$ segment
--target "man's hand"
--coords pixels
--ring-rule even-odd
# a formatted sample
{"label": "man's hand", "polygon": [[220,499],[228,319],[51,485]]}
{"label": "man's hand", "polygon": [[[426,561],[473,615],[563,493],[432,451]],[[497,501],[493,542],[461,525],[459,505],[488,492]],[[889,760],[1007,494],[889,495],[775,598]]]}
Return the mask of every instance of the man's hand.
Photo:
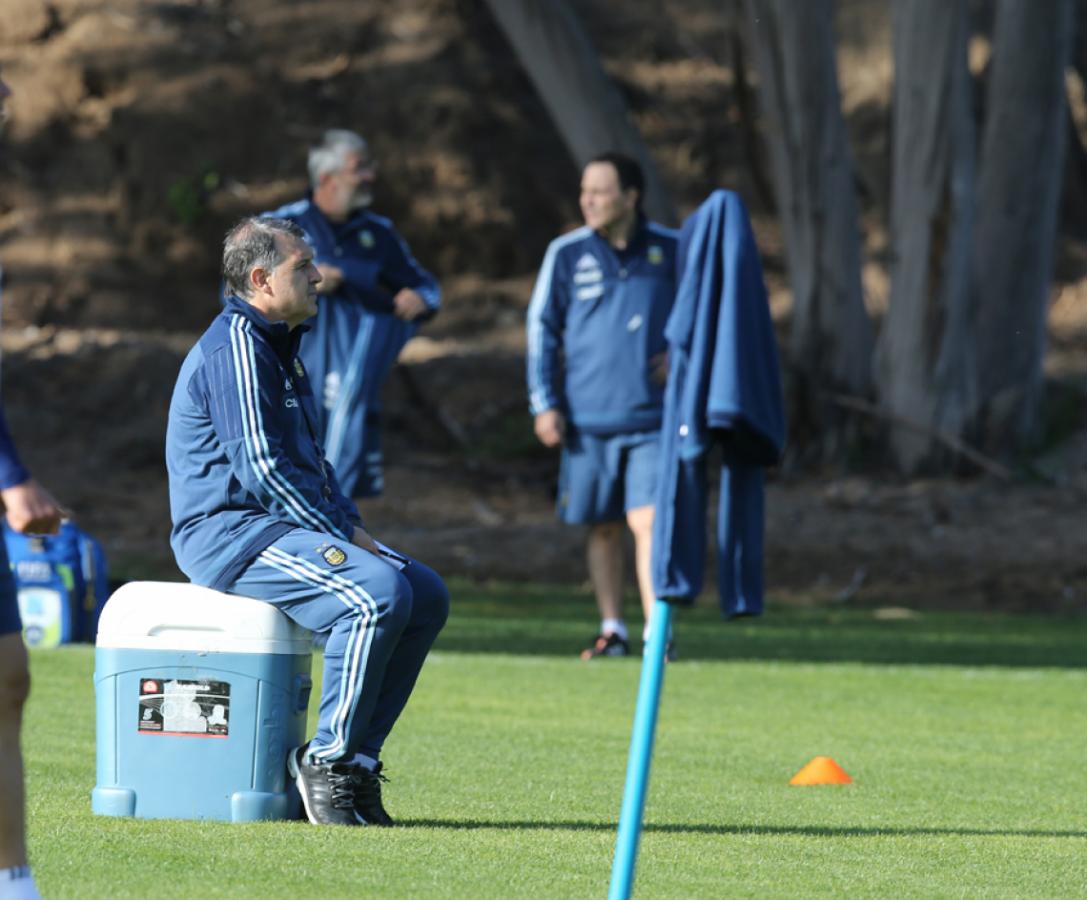
{"label": "man's hand", "polygon": [[558,447],[563,443],[566,422],[563,415],[558,409],[550,409],[535,415],[534,426],[535,434],[543,445],[549,447]]}
{"label": "man's hand", "polygon": [[32,478],[21,484],[4,489],[0,493],[10,525],[18,533],[44,534],[57,534],[64,512],[52,496]]}
{"label": "man's hand", "polygon": [[317,292],[320,294],[326,294],[333,293],[341,287],[344,281],[344,273],[342,269],[338,267],[326,264],[317,264],[316,267],[323,278],[317,286]]}
{"label": "man's hand", "polygon": [[355,526],[353,532],[351,543],[356,546],[367,551],[376,556],[381,556],[380,552],[374,540],[362,527]]}
{"label": "man's hand", "polygon": [[406,321],[413,321],[427,312],[429,308],[420,294],[411,288],[403,288],[393,297],[394,314],[400,319]]}
{"label": "man's hand", "polygon": [[649,376],[651,381],[657,384],[665,384],[667,380],[669,365],[668,351],[664,351],[651,357],[649,361]]}

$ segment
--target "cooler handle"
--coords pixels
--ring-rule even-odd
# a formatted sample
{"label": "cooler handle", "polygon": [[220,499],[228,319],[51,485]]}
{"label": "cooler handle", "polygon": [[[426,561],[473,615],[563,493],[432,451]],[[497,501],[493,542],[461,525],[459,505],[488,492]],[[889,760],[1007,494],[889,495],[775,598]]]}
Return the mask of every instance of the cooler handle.
{"label": "cooler handle", "polygon": [[294,681],[294,693],[295,703],[294,709],[297,713],[307,711],[309,703],[312,687],[312,680],[309,675],[301,674],[296,674]]}

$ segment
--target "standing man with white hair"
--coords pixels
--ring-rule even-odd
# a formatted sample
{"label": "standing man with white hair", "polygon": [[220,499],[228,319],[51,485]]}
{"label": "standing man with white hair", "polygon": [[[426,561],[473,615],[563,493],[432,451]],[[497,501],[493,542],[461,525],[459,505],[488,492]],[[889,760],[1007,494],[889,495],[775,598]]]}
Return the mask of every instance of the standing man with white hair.
{"label": "standing man with white hair", "polygon": [[309,152],[308,165],[311,189],[307,197],[268,214],[295,222],[304,230],[314,251],[320,276],[318,312],[301,346],[301,354],[317,395],[322,436],[327,457],[337,471],[344,493],[355,498],[381,495],[384,484],[380,429],[380,393],[401,350],[423,321],[438,311],[441,293],[436,279],[420,266],[390,220],[370,212],[377,165],[364,138],[349,130],[329,130]]}

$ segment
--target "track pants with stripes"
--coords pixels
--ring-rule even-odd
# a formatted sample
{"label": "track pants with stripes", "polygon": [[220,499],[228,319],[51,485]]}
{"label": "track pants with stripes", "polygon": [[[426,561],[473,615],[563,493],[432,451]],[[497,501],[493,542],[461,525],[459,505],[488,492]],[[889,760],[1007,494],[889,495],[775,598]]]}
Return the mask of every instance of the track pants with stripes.
{"label": "track pants with stripes", "polygon": [[317,762],[354,762],[370,767],[377,762],[385,740],[407,702],[429,650],[448,617],[449,594],[442,580],[432,569],[410,558],[406,564],[374,555],[351,544],[317,532],[294,529],[265,549],[229,588],[230,592],[270,602],[303,627],[326,636],[323,683],[316,734],[310,741],[310,756]]}

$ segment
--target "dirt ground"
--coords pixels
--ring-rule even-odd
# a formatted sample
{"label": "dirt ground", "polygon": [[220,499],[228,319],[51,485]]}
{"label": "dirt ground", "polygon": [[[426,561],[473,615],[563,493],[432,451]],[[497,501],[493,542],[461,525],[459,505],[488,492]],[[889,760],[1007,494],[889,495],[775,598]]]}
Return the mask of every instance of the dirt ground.
{"label": "dirt ground", "polygon": [[[396,220],[420,260],[443,280],[444,310],[408,348],[386,391],[387,493],[362,510],[373,532],[449,573],[480,579],[583,582],[582,534],[556,525],[551,511],[557,460],[534,444],[524,399],[522,323],[534,272],[548,240],[576,221],[576,172],[545,112],[482,3],[469,0],[305,0],[271,3],[260,0],[6,0],[0,27],[0,64],[16,91],[7,152],[0,167],[0,254],[5,270],[3,321],[4,391],[9,421],[33,470],[105,545],[117,577],[176,577],[167,543],[169,520],[162,450],[168,399],[180,361],[215,310],[219,237],[236,217],[290,200],[304,191],[304,146],[327,126],[350,125],[369,135],[382,166],[376,209]],[[767,507],[767,581],[771,601],[1087,613],[1087,531],[1081,528],[1087,442],[1080,429],[1087,368],[1087,246],[1068,232],[1061,239],[1048,365],[1063,437],[1022,477],[903,481],[862,460],[848,468],[802,471],[788,463],[771,477]],[[740,190],[752,209],[776,319],[787,329],[789,306],[782,245],[757,148],[752,152],[736,72],[737,24],[716,0],[575,1],[685,214],[716,185]],[[868,250],[864,284],[874,313],[886,304],[887,108],[891,73],[885,3],[855,0],[838,4],[843,99],[857,155]]]}

